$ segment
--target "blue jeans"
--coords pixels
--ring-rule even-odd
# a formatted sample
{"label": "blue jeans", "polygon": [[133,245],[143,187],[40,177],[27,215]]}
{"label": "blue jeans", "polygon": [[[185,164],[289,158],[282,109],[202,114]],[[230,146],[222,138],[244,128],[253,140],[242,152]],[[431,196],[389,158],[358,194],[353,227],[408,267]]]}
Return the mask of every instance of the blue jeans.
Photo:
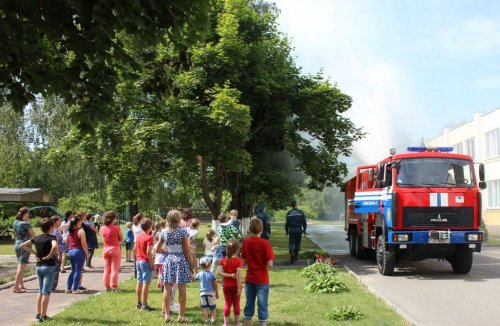
{"label": "blue jeans", "polygon": [[152,279],[152,272],[150,263],[147,261],[138,261],[136,262],[137,276],[137,282],[139,283],[143,283],[150,284]]}
{"label": "blue jeans", "polygon": [[67,289],[71,289],[75,291],[78,290],[83,267],[85,263],[85,251],[81,248],[76,249],[69,249],[69,258],[71,265],[71,272],[68,277],[67,284]]}
{"label": "blue jeans", "polygon": [[216,247],[215,251],[214,258],[220,260],[225,257],[226,257],[227,253],[226,252],[227,246],[224,246],[220,245]]}
{"label": "blue jeans", "polygon": [[252,319],[255,312],[255,299],[257,299],[258,309],[258,316],[259,322],[267,322],[269,315],[268,308],[269,284],[259,284],[245,283],[245,289],[246,301],[244,309],[244,319]]}
{"label": "blue jeans", "polygon": [[50,295],[56,273],[56,270],[58,274],[57,266],[37,266],[36,268],[36,272],[39,283],[39,293],[43,295]]}

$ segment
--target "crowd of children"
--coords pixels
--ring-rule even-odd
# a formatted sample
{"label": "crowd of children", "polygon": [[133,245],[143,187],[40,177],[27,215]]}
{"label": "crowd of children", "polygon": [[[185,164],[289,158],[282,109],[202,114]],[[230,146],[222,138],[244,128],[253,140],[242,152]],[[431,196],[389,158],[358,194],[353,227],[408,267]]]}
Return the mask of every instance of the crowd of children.
{"label": "crowd of children", "polygon": [[[120,244],[125,243],[125,261],[134,263],[137,281],[136,288],[137,308],[146,311],[157,310],[148,303],[150,287],[155,271],[158,276],[157,286],[162,292],[162,315],[166,322],[172,321],[172,313],[177,314],[178,323],[186,322],[185,314],[187,298],[186,285],[193,281],[199,281],[200,291],[199,301],[204,323],[217,323],[216,301],[219,297],[218,275],[222,278],[222,291],[224,299],[222,314],[224,326],[229,326],[231,310],[233,311],[235,325],[239,326],[241,316],[240,299],[244,288],[246,300],[243,311],[244,325],[250,325],[255,312],[255,304],[258,300],[258,319],[260,325],[266,325],[268,319],[269,269],[273,267],[274,255],[269,240],[260,237],[263,231],[263,222],[257,218],[251,219],[249,227],[250,236],[243,239],[237,211],[233,210],[228,216],[221,213],[217,230],[209,230],[203,242],[204,254],[198,261],[196,252],[198,229],[201,222],[192,216],[189,208],[182,213],[172,209],[165,218],[155,224],[141,214],[134,215],[133,222],[126,223],[125,236],[116,222],[116,213],[106,211],[100,232],[103,238],[105,267],[103,278],[105,291],[118,292],[117,279],[122,257]],[[50,294],[57,286],[59,272],[64,270],[64,256],[68,256],[71,263],[71,270],[66,287],[66,293],[82,293],[82,272],[85,265],[91,268],[93,250],[97,247],[96,227],[92,223],[92,215],[73,215],[69,210],[62,219],[57,216],[41,221],[42,234],[15,244],[20,262],[30,250],[37,258],[37,273],[40,285],[37,301],[37,320],[42,322],[48,319],[47,310]],[[20,210],[19,221],[26,221],[25,212]],[[242,280],[242,269],[247,264],[246,280]],[[17,229],[29,231],[31,227],[19,224]],[[23,286],[20,282],[13,291],[21,291]],[[179,304],[173,303],[177,291]],[[36,250],[30,249],[33,243]]]}

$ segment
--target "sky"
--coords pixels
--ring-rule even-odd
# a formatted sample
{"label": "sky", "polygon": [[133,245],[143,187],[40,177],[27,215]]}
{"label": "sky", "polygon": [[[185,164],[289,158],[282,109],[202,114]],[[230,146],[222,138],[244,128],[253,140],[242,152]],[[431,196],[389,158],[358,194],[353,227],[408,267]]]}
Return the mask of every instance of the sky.
{"label": "sky", "polygon": [[429,140],[441,134],[445,128],[459,125],[472,120],[475,112],[490,112],[500,107],[500,1],[478,0],[429,0],[423,1],[401,0],[273,0],[281,12],[278,19],[279,29],[290,39],[296,61],[304,73],[315,74],[321,70],[341,90],[353,98],[353,105],[347,115],[358,126],[363,128],[368,136],[354,146],[354,156],[364,164],[373,163],[387,156],[392,146],[402,153],[408,146],[421,144],[422,139]]}

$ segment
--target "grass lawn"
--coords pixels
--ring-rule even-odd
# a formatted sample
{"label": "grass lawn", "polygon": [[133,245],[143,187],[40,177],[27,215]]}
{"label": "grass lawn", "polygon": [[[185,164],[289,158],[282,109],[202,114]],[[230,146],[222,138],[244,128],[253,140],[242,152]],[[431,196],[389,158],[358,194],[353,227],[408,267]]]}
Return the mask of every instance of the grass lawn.
{"label": "grass lawn", "polygon": [[[304,292],[307,279],[300,276],[300,267],[278,267],[270,271],[271,285],[269,303],[270,316],[269,325],[314,325],[318,326],[335,324],[342,325],[407,325],[408,323],[380,300],[367,291],[354,277],[346,272],[342,267],[338,267],[339,275],[347,285],[349,291],[339,294],[320,294]],[[73,305],[55,316],[54,320],[49,323],[55,325],[79,324],[84,325],[162,325],[161,311],[148,312],[135,309],[135,279],[130,279],[120,284],[121,293],[100,293]],[[190,283],[188,287],[188,299],[186,317],[190,319],[190,325],[203,325],[199,303],[199,283]],[[324,315],[334,307],[351,305],[356,307],[364,314],[364,318],[358,321],[334,322],[327,320]],[[274,223],[271,238],[277,261],[282,261],[280,265],[288,259],[287,239],[284,234],[283,223]],[[149,304],[157,308],[161,307],[161,294],[156,287],[152,286],[150,294]],[[222,324],[222,311],[223,303],[222,292],[219,281],[219,289],[221,296],[217,301],[218,319],[217,324]],[[301,251],[318,250],[316,246],[304,237]],[[199,244],[208,229],[205,224],[200,227]],[[241,304],[242,312],[245,303],[245,299],[243,294]],[[198,253],[200,257],[203,248],[199,247]]]}

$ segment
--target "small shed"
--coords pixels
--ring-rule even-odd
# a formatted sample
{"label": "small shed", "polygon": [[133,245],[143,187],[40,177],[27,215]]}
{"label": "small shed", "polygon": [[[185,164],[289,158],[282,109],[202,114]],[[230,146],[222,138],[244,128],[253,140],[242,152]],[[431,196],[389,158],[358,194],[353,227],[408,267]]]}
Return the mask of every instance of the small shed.
{"label": "small shed", "polygon": [[26,202],[49,203],[54,203],[54,197],[40,188],[0,188],[0,202]]}

